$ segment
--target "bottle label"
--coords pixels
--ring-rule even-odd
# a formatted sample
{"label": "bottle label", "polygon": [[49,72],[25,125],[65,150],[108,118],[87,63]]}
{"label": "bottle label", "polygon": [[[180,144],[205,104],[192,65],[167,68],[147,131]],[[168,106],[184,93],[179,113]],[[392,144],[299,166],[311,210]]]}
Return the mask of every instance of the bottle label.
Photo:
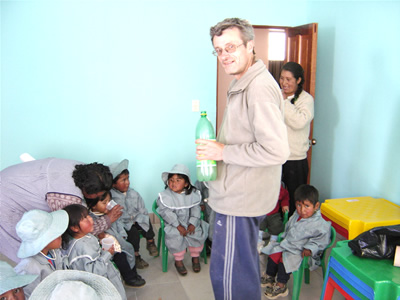
{"label": "bottle label", "polygon": [[217,164],[215,160],[197,160],[196,162],[196,166],[199,168],[204,167],[202,168],[207,167],[212,167],[217,166]]}

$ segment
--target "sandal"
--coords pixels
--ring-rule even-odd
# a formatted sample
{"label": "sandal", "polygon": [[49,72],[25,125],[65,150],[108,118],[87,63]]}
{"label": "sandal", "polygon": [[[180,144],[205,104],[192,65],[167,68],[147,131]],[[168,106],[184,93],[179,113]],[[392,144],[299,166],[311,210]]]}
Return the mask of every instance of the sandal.
{"label": "sandal", "polygon": [[187,275],[187,271],[182,261],[181,262],[180,260],[181,264],[180,266],[177,265],[177,261],[175,261],[175,266],[178,272],[181,276],[185,276]]}
{"label": "sandal", "polygon": [[193,270],[195,273],[199,273],[201,269],[199,257],[193,257],[192,260],[192,266]]}

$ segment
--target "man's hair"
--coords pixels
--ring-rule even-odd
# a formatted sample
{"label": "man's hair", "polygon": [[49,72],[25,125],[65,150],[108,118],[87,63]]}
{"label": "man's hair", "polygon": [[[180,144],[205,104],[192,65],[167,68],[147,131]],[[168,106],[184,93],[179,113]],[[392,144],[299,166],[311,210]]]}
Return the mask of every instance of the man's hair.
{"label": "man's hair", "polygon": [[301,185],[295,190],[294,194],[294,198],[296,202],[303,202],[306,200],[310,201],[314,206],[319,202],[319,193],[317,189],[313,186],[311,185],[304,184],[302,185]]}
{"label": "man's hair", "polygon": [[74,170],[72,174],[75,184],[78,187],[83,191],[88,194],[94,194],[103,191],[107,191],[111,190],[112,186],[113,177],[108,166],[101,164],[95,162],[90,164],[76,165]]}
{"label": "man's hair", "polygon": [[254,31],[252,26],[247,20],[236,18],[227,18],[222,21],[218,23],[214,26],[210,28],[211,43],[212,41],[213,43],[213,38],[216,36],[220,36],[222,35],[224,30],[232,28],[236,28],[240,30],[242,39],[245,46],[246,46],[248,41],[254,40]]}

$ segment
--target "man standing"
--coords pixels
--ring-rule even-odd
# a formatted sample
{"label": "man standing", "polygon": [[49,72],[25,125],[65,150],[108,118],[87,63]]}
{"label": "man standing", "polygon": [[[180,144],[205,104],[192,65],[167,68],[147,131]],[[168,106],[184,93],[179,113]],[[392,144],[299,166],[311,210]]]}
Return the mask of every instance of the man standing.
{"label": "man standing", "polygon": [[261,299],[259,260],[257,246],[259,221],[276,206],[280,189],[282,164],[287,160],[289,153],[287,133],[283,117],[283,99],[278,85],[261,60],[255,59],[254,44],[254,32],[252,26],[246,20],[231,18],[222,21],[210,29],[214,52],[226,73],[235,76],[228,90],[226,110],[216,141],[198,139],[196,152],[198,160],[218,160],[218,175],[216,180],[209,183],[209,204],[216,213],[211,259],[210,273],[215,299]]}

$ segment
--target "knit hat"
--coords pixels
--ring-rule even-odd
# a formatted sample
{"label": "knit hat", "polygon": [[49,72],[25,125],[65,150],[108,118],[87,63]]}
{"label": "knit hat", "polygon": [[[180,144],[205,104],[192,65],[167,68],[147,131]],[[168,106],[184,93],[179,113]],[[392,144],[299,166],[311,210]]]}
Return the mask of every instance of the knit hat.
{"label": "knit hat", "polygon": [[125,159],[118,163],[114,163],[110,165],[109,166],[110,170],[112,174],[114,180],[118,175],[119,175],[126,169],[128,169],[129,160]]}
{"label": "knit hat", "polygon": [[17,274],[14,270],[7,262],[1,261],[0,262],[0,295],[14,289],[23,287],[29,284],[35,280],[38,276],[39,275],[21,275]]}
{"label": "knit hat", "polygon": [[68,214],[65,210],[60,210],[49,213],[44,211],[35,209],[24,213],[21,219],[16,226],[16,231],[22,242],[18,251],[17,256],[20,258],[24,258],[36,255],[47,246],[47,245],[60,236],[65,232],[68,226],[69,219]]}
{"label": "knit hat", "polygon": [[188,177],[190,185],[193,185],[190,178],[190,174],[189,170],[187,166],[183,164],[175,164],[170,172],[163,172],[161,177],[163,181],[167,186],[168,184],[168,178],[169,174],[180,174],[185,175]]}
{"label": "knit hat", "polygon": [[71,299],[78,300],[120,300],[122,299],[119,293],[113,284],[105,277],[89,272],[74,270],[57,270],[48,276],[36,287],[31,295],[30,300],[67,300]]}

